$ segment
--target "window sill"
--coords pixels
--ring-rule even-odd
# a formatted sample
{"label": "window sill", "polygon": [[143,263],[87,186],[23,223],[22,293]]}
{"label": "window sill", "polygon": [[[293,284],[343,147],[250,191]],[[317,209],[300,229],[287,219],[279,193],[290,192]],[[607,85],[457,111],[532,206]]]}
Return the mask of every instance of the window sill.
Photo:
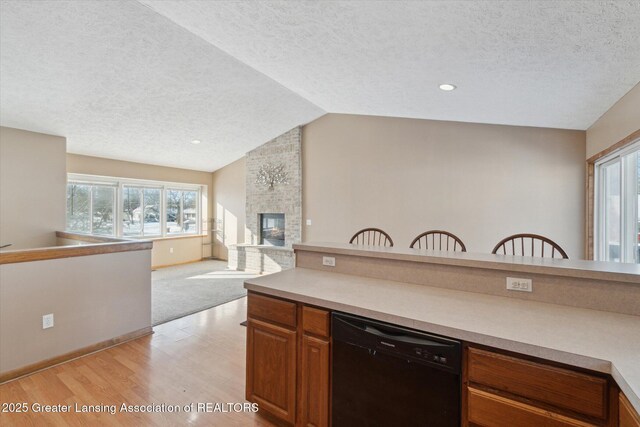
{"label": "window sill", "polygon": [[[58,237],[76,240],[85,240],[91,242],[116,242],[139,241],[153,241],[170,240],[194,238],[203,238],[208,237],[208,234],[178,234],[164,237],[160,236],[124,236],[120,237],[101,235],[88,234],[71,231],[67,231],[63,232],[58,232]],[[82,236],[82,239],[78,238],[73,236]]]}

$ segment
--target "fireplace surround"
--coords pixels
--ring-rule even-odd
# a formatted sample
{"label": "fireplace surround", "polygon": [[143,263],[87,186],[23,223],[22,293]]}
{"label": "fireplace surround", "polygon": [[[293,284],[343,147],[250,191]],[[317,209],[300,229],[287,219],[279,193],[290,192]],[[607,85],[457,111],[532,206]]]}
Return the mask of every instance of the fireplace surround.
{"label": "fireplace surround", "polygon": [[[302,194],[301,127],[296,127],[246,154],[246,201],[245,210],[246,214],[245,243],[229,246],[229,268],[262,273],[275,272],[295,267],[295,260],[292,245],[301,242],[302,230]],[[284,165],[281,171],[288,179],[275,183],[271,188],[260,183],[258,177],[266,165]],[[275,213],[282,215],[282,221],[270,216]],[[266,227],[263,226],[263,220],[267,221]]]}

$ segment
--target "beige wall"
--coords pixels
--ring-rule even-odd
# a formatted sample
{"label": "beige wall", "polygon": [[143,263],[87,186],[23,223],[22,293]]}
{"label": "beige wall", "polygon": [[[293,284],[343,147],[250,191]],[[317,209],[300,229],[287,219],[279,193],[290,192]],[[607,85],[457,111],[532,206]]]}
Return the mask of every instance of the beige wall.
{"label": "beige wall", "polygon": [[429,229],[445,229],[457,235],[466,243],[469,252],[490,252],[500,239],[513,233],[526,232],[543,234],[556,241],[575,259],[583,257],[585,132],[564,130],[350,115],[329,114],[303,127],[303,220],[312,219],[312,226],[304,226],[303,241],[347,241],[356,230],[370,226],[379,227],[389,232],[397,245],[407,247],[416,235]]}
{"label": "beige wall", "polygon": [[[151,293],[150,250],[144,250],[30,262],[0,265],[0,374],[146,328],[151,327]],[[42,330],[42,315],[54,313],[54,328]]]}
{"label": "beige wall", "polygon": [[[208,190],[207,201],[207,216],[209,220],[213,215],[212,204],[213,196],[212,177],[211,173],[137,163],[72,154],[67,155],[67,173],[73,173],[139,179],[207,185]],[[154,241],[152,260],[152,266],[164,266],[194,261],[211,256],[210,233],[205,229],[206,236],[181,239],[159,239]]]}
{"label": "beige wall", "polygon": [[152,254],[152,267],[155,268],[197,261],[210,256],[211,247],[209,243],[209,237],[195,236],[197,237],[187,237],[159,239],[154,239]]}
{"label": "beige wall", "polygon": [[244,157],[213,173],[213,203],[216,222],[216,229],[214,245],[214,256],[223,260],[228,260],[228,246],[245,242],[245,226],[246,216],[245,212],[246,202],[246,186],[245,182],[246,162]]}
{"label": "beige wall", "polygon": [[586,140],[587,144],[586,157],[589,158],[608,148],[626,137],[632,133],[640,129],[640,82],[618,101],[589,128],[586,133]]}
{"label": "beige wall", "polygon": [[56,244],[55,231],[64,230],[65,225],[66,159],[66,138],[5,127],[0,127],[0,245],[12,243],[11,249],[17,249],[52,246]]}

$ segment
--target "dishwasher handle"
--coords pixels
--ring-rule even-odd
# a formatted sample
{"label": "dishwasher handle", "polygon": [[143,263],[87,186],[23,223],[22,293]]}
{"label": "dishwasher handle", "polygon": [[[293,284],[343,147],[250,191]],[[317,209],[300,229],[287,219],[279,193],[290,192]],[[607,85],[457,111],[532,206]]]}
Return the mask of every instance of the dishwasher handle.
{"label": "dishwasher handle", "polygon": [[431,347],[435,347],[444,348],[450,347],[453,345],[436,342],[428,339],[422,338],[417,337],[405,334],[392,334],[386,333],[370,325],[365,325],[363,331],[365,332],[387,340]]}
{"label": "dishwasher handle", "polygon": [[372,336],[377,340],[382,339],[386,341],[392,341],[414,345],[435,348],[439,350],[454,349],[459,348],[460,342],[441,337],[433,337],[428,334],[403,328],[382,324],[376,321],[364,320],[348,315],[341,314],[336,316],[334,313],[334,321],[338,321],[340,327],[358,331],[357,333]]}

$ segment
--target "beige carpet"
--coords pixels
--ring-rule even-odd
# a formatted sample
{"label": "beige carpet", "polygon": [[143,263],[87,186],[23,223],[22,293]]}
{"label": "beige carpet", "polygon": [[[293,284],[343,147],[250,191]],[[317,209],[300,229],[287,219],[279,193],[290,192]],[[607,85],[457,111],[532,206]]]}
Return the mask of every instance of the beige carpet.
{"label": "beige carpet", "polygon": [[243,283],[245,279],[255,277],[257,275],[238,271],[228,270],[226,261],[208,260],[196,263],[159,269],[152,272],[152,323],[156,325],[222,304],[247,295]]}

